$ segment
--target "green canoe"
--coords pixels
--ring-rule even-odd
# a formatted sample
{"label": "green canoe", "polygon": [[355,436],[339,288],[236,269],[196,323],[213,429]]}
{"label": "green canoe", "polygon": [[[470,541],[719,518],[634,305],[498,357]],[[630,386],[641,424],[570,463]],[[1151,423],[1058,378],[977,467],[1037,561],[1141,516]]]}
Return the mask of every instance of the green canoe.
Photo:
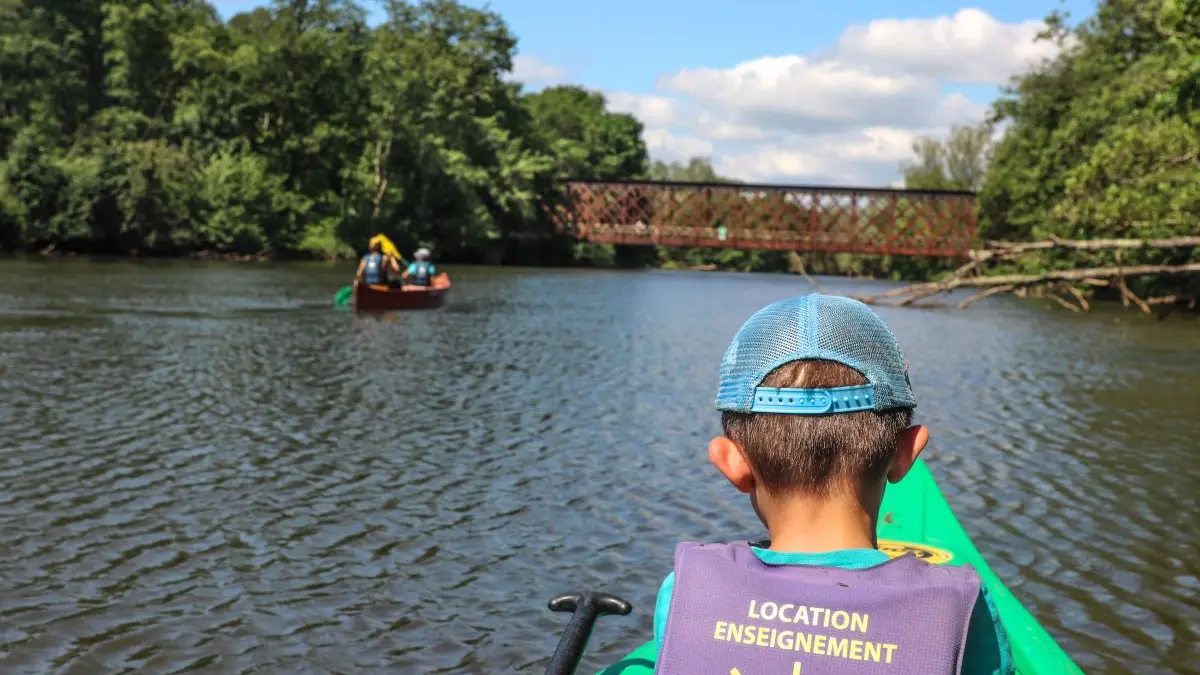
{"label": "green canoe", "polygon": [[[1083,675],[1081,670],[1007,588],[986,563],[954,515],[923,460],[919,461],[900,483],[888,486],[880,513],[879,547],[893,556],[910,551],[934,564],[972,564],[988,587],[1008,634],[1017,672],[1024,674]],[[657,652],[652,640],[643,645],[620,661],[604,669],[599,675],[652,675]]]}

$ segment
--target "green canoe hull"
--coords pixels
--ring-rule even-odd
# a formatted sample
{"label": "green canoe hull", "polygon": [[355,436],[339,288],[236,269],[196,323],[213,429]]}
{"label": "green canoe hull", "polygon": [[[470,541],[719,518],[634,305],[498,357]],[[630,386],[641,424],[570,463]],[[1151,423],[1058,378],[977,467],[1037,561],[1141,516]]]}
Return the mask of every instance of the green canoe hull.
{"label": "green canoe hull", "polygon": [[[955,565],[968,563],[974,566],[987,586],[1009,637],[1017,672],[1024,674],[1083,675],[1081,670],[1007,588],[986,563],[953,513],[923,460],[919,460],[904,480],[887,488],[881,511],[878,531],[880,548],[893,555],[910,551],[932,563]],[[657,655],[656,647],[652,641],[643,645],[620,661],[604,669],[600,675],[651,675]]]}

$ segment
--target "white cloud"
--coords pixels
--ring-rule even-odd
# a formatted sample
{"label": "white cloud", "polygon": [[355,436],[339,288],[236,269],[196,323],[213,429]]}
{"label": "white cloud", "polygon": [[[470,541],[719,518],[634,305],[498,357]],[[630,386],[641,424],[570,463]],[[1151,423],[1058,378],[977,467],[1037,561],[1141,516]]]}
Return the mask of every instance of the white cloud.
{"label": "white cloud", "polygon": [[660,128],[648,127],[643,134],[648,151],[653,158],[665,161],[684,162],[693,157],[711,157],[714,153],[714,145],[711,140],[685,135],[676,135],[666,129]]}
{"label": "white cloud", "polygon": [[608,109],[619,112],[632,114],[649,127],[668,127],[679,123],[683,118],[680,102],[669,97],[654,95],[634,94],[623,92],[605,93]]}
{"label": "white cloud", "polygon": [[516,55],[513,59],[513,69],[509,79],[528,84],[538,84],[547,85],[559,83],[565,78],[565,69],[542,60],[535,55]]}
{"label": "white cloud", "polygon": [[899,162],[911,156],[913,144],[917,136],[916,132],[889,127],[872,127],[864,130],[856,136],[842,140],[836,139],[824,139],[823,148],[828,151],[838,151],[842,156],[852,160],[885,161]]}
{"label": "white cloud", "polygon": [[718,173],[758,182],[777,182],[796,181],[813,184],[842,184],[860,186],[877,186],[886,184],[894,179],[897,166],[911,155],[912,145],[919,132],[889,127],[869,127],[864,129],[823,135],[796,134],[772,142],[756,144],[745,150],[719,154],[713,159]]}
{"label": "white cloud", "polygon": [[710,156],[720,174],[751,181],[878,186],[895,184],[901,163],[911,157],[913,140],[919,135],[944,136],[952,125],[974,123],[984,119],[989,106],[953,89],[957,85],[992,87],[1058,53],[1056,44],[1034,40],[1044,22],[1003,23],[980,9],[963,9],[951,16],[910,19],[885,18],[847,28],[830,48],[814,54],[767,55],[726,68],[694,67],[658,77],[654,93],[605,92],[611,109],[634,114],[646,125],[644,136],[652,158],[680,162],[694,156]]}
{"label": "white cloud", "polygon": [[961,93],[955,92],[941,99],[929,118],[929,122],[933,127],[946,128],[956,125],[977,123],[988,115],[989,106],[969,99]]}
{"label": "white cloud", "polygon": [[836,48],[837,57],[848,62],[876,64],[880,69],[893,70],[963,84],[1003,84],[1014,74],[1025,71],[1057,53],[1057,46],[1051,42],[1035,40],[1045,26],[1043,21],[1029,21],[1013,24],[1001,23],[982,9],[966,8],[949,17],[945,16],[932,19],[879,19],[862,26],[853,26],[846,30]]}
{"label": "white cloud", "polygon": [[700,135],[715,141],[756,141],[768,139],[772,134],[771,130],[758,126],[731,122],[715,114],[705,111],[696,115],[694,125]]}
{"label": "white cloud", "polygon": [[912,122],[913,112],[926,108],[938,99],[938,86],[936,82],[905,75],[892,76],[878,75],[865,67],[852,66],[833,61],[815,62],[801,56],[763,57],[722,70],[703,68],[685,70],[660,80],[659,87],[663,90],[683,95],[736,122],[758,126],[816,131],[831,131],[868,125]]}

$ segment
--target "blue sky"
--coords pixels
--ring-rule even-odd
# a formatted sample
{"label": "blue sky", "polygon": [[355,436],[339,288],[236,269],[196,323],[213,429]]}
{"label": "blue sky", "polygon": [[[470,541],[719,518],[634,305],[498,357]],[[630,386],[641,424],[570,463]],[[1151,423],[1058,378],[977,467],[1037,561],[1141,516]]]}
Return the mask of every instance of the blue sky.
{"label": "blue sky", "polygon": [[[896,180],[899,163],[915,135],[944,135],[950,125],[978,120],[1007,76],[1052,53],[1048,45],[1031,46],[1034,24],[1056,9],[1069,11],[1075,21],[1092,13],[1095,3],[1078,0],[987,0],[966,4],[945,0],[818,2],[791,0],[611,0],[583,2],[560,0],[495,0],[465,4],[490,7],[503,16],[519,39],[517,76],[533,88],[565,81],[605,91],[613,107],[642,117],[651,154],[664,160],[709,155],[722,172],[745,179],[834,184],[881,184]],[[250,0],[218,0],[214,3],[225,17],[263,3]]]}

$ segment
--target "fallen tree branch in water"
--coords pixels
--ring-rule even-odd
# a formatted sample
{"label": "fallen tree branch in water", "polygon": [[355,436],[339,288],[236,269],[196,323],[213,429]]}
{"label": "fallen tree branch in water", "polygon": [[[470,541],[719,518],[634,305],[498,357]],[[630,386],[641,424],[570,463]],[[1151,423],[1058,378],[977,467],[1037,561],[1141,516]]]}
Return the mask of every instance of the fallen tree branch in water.
{"label": "fallen tree branch in water", "polygon": [[1146,299],[1147,305],[1177,304],[1181,299],[1175,294],[1165,296],[1151,297]]}
{"label": "fallen tree branch in water", "polygon": [[[1200,275],[1200,263],[1139,265],[1126,268],[1121,261],[1123,251],[1146,249],[1181,249],[1200,248],[1200,236],[1180,236],[1157,239],[1117,239],[1069,240],[1052,237],[1047,240],[1029,243],[989,241],[985,248],[969,251],[970,260],[939,281],[913,284],[866,296],[858,295],[850,296],[868,304],[908,307],[926,299],[962,288],[983,289],[958,303],[958,308],[963,309],[984,299],[1009,292],[1019,297],[1040,296],[1047,297],[1073,312],[1088,312],[1091,308],[1088,287],[1113,289],[1125,307],[1135,306],[1144,313],[1151,314],[1154,305],[1187,305],[1188,309],[1196,308],[1198,297],[1179,297],[1174,294],[1143,300],[1128,287],[1126,279],[1135,277]],[[1007,274],[987,276],[982,270],[987,262],[1010,261],[1020,255],[1060,249],[1088,252],[1109,250],[1114,252],[1116,265],[1052,271],[1039,274]],[[819,292],[825,292],[799,262],[794,269]],[[1093,265],[1100,264],[1096,255],[1083,255],[1092,260]]]}
{"label": "fallen tree branch in water", "polygon": [[1129,289],[1125,281],[1124,275],[1118,278],[1118,289],[1121,293],[1125,301],[1125,306],[1128,306],[1129,302],[1135,303],[1144,314],[1150,314],[1151,310],[1149,305]]}
{"label": "fallen tree branch in water", "polygon": [[1013,291],[1016,287],[1008,283],[1007,285],[996,286],[992,288],[982,291],[973,295],[961,302],[958,306],[959,309],[964,309],[978,301],[991,296]]}
{"label": "fallen tree branch in water", "polygon": [[1073,295],[1078,303],[1081,310],[1086,312],[1090,310],[1090,306],[1085,296],[1074,285],[1066,283],[1061,283],[1060,286],[1065,290]]}
{"label": "fallen tree branch in water", "polygon": [[1048,250],[1057,248],[1077,250],[1099,250],[1189,248],[1200,247],[1200,236],[1181,236],[1158,239],[1107,239],[1085,240],[1066,240],[1052,237],[1045,241],[1026,243],[1019,243],[996,241],[989,241],[984,249],[970,251],[969,256],[975,261],[981,262],[997,257],[1006,257],[1027,252]]}
{"label": "fallen tree branch in water", "polygon": [[802,261],[797,263],[799,273],[806,281],[816,289],[818,293],[826,294],[825,289],[812,277],[808,274]]}
{"label": "fallen tree branch in water", "polygon": [[1060,305],[1069,310],[1077,313],[1082,311],[1079,307],[1071,303],[1052,290],[1048,295]]}
{"label": "fallen tree branch in water", "polygon": [[[958,271],[969,271],[967,265],[944,280],[911,285],[870,296],[854,296],[859,300],[868,304],[893,304],[897,306],[909,306],[920,300],[961,288],[981,288],[990,289],[988,295],[995,295],[1005,292],[1013,292],[1034,286],[1049,286],[1049,291],[1068,282],[1082,283],[1098,286],[1115,285],[1125,298],[1149,313],[1149,306],[1128,289],[1124,280],[1130,277],[1153,276],[1166,276],[1200,274],[1200,262],[1177,265],[1145,265],[1129,267],[1108,267],[1067,270],[1056,270],[1040,274],[1022,275],[1006,275],[963,277]],[[968,305],[984,297],[971,296],[961,306]],[[1072,287],[1072,291],[1078,299],[1082,297],[1078,290]]]}

